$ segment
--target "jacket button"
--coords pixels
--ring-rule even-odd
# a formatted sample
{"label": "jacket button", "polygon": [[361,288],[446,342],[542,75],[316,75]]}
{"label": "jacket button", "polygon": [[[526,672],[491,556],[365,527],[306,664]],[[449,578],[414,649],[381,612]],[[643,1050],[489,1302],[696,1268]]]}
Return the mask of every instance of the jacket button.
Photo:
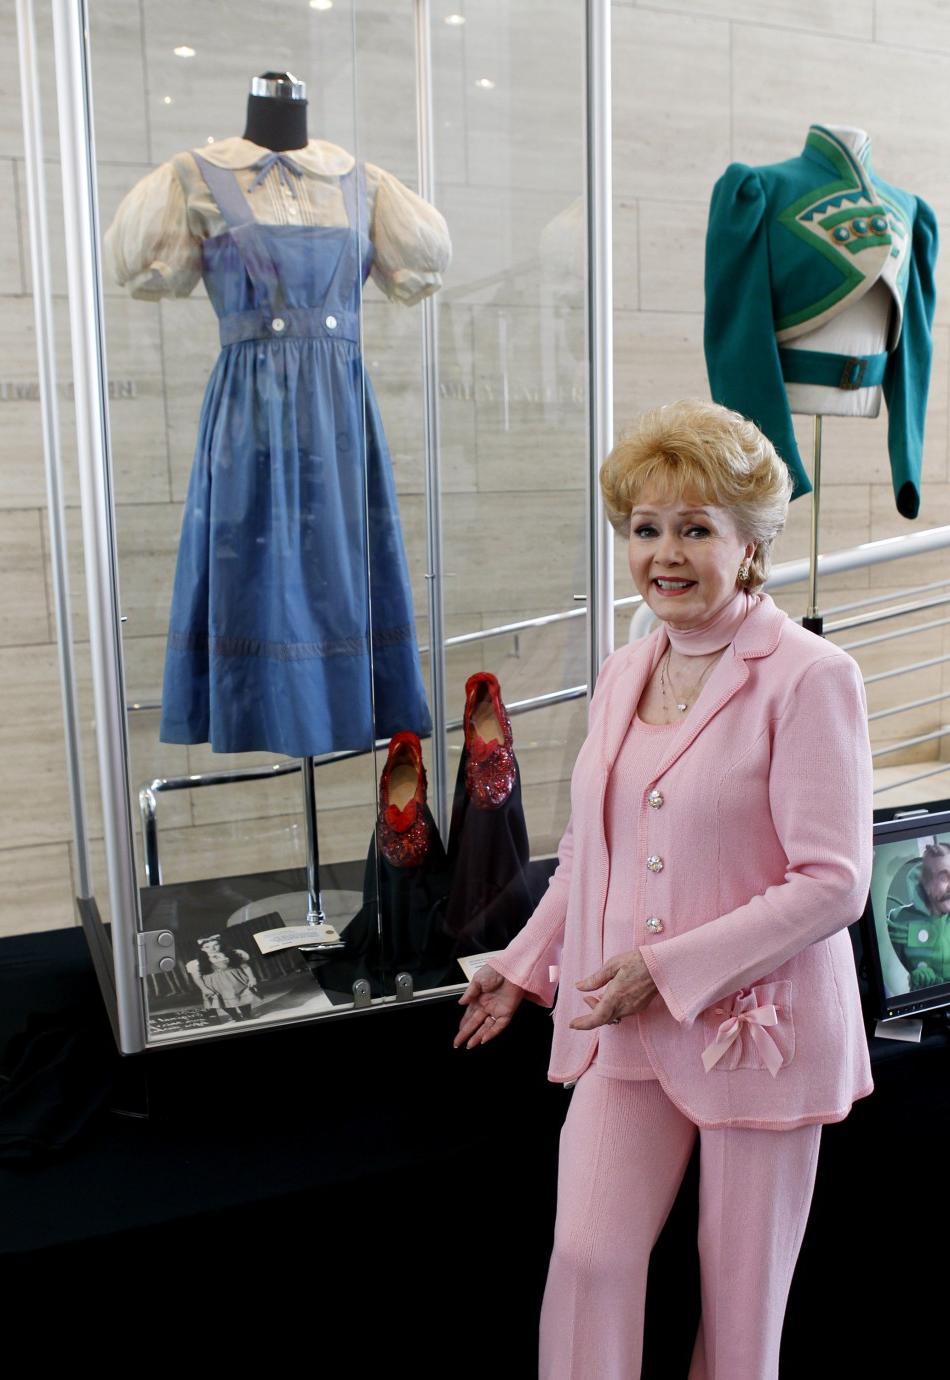
{"label": "jacket button", "polygon": [[653,808],[658,809],[664,804],[664,798],[661,792],[657,789],[652,789],[647,798],[649,805]]}
{"label": "jacket button", "polygon": [[654,854],[649,856],[646,861],[646,864],[649,869],[654,872],[658,872],[662,870],[664,864],[662,858],[659,856]]}
{"label": "jacket button", "polygon": [[654,916],[649,917],[645,923],[647,929],[654,933],[658,933],[662,931],[664,927],[661,918]]}

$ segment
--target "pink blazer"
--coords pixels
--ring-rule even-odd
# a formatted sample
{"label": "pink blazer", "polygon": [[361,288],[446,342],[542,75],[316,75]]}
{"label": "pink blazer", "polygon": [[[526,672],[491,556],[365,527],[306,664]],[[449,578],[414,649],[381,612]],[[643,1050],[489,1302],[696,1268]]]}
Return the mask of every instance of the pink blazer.
{"label": "pink blazer", "polygon": [[[697,1125],[779,1129],[844,1119],[853,1101],[874,1091],[848,927],[864,909],[870,883],[872,839],[872,768],[864,687],[858,666],[846,652],[797,625],[762,592],[678,730],[630,821],[629,844],[643,864],[630,903],[630,949],[639,948],[659,991],[637,1020],[649,1061],[668,1097]],[[603,807],[608,776],[643,690],[670,641],[664,625],[606,659],[591,700],[589,732],[572,771],[570,822],[560,843],[557,868],[531,920],[490,964],[544,1006],[556,1002],[549,1080],[575,1082],[595,1058],[598,1032],[571,1030],[568,1022],[588,1010],[574,983],[601,967],[608,866]],[[660,932],[645,928],[649,917],[660,919]]]}

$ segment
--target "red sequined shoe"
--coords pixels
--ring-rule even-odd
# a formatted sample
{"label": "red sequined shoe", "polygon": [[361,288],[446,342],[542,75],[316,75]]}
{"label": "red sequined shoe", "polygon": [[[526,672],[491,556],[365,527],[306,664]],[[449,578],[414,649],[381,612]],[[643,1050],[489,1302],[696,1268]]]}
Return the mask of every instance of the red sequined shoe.
{"label": "red sequined shoe", "polygon": [[379,793],[379,811],[376,836],[379,852],[394,867],[410,867],[420,865],[428,851],[430,838],[430,816],[426,808],[427,784],[419,737],[410,730],[394,734],[389,743],[387,760],[380,778]]}
{"label": "red sequined shoe", "polygon": [[473,805],[480,809],[495,809],[504,804],[513,789],[516,773],[510,721],[502,699],[497,678],[490,672],[478,672],[469,677],[466,683],[466,700],[463,724],[465,748],[468,754],[466,766],[466,788]]}

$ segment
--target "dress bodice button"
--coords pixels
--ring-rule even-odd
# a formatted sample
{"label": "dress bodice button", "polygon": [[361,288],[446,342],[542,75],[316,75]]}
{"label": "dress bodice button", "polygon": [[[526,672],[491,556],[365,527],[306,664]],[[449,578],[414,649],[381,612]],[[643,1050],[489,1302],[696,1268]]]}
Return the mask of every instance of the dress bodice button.
{"label": "dress bodice button", "polygon": [[650,916],[645,923],[647,929],[654,933],[658,933],[662,931],[664,927],[661,918],[654,916]]}
{"label": "dress bodice button", "polygon": [[658,855],[653,854],[648,857],[646,861],[646,864],[649,869],[654,872],[658,872],[662,870],[664,864],[662,858]]}
{"label": "dress bodice button", "polygon": [[662,794],[659,790],[655,788],[649,792],[647,799],[650,806],[655,809],[660,808],[664,802],[664,798]]}

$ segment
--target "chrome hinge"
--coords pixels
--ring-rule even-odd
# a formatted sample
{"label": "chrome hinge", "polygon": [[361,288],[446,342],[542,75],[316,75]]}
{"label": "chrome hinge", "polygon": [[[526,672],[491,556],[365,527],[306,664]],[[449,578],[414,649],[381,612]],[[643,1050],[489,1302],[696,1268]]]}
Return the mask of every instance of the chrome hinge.
{"label": "chrome hinge", "polygon": [[354,1009],[369,1009],[372,1005],[372,1001],[370,983],[365,979],[359,979],[353,983],[352,989]]}
{"label": "chrome hinge", "polygon": [[413,982],[412,977],[409,973],[401,972],[396,975],[395,989],[396,1001],[401,1002],[411,1001],[413,998]]}
{"label": "chrome hinge", "polygon": [[136,937],[138,977],[142,978],[164,972],[171,972],[176,966],[175,938],[171,930],[164,929],[155,931],[139,933]]}

